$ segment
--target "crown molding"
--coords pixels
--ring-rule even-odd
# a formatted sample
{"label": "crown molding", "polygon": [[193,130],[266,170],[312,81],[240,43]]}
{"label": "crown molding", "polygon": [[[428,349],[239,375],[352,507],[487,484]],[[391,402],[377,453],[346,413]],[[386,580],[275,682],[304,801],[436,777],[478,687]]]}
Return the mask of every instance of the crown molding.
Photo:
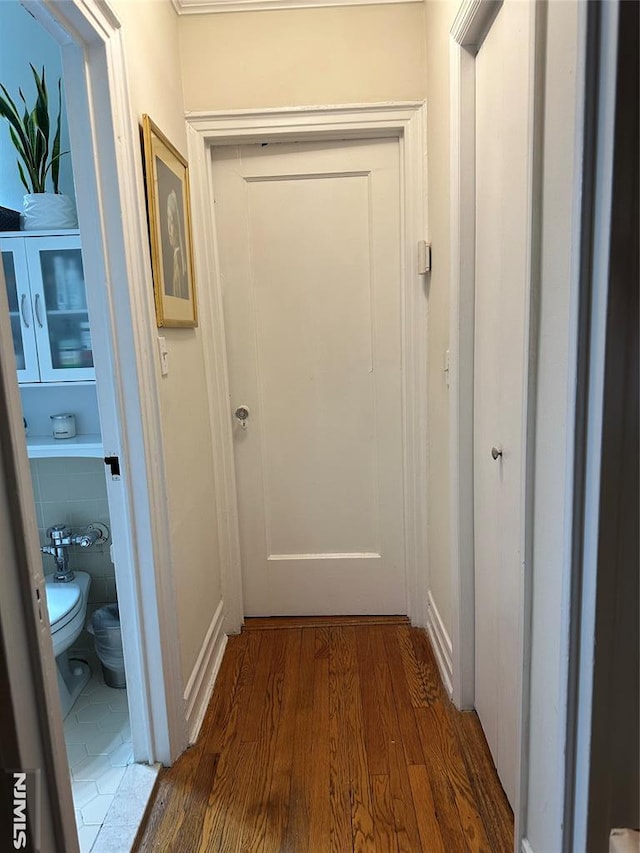
{"label": "crown molding", "polygon": [[189,15],[247,11],[281,10],[286,9],[301,9],[319,7],[348,6],[377,5],[385,5],[401,3],[421,3],[425,0],[170,0],[178,15]]}

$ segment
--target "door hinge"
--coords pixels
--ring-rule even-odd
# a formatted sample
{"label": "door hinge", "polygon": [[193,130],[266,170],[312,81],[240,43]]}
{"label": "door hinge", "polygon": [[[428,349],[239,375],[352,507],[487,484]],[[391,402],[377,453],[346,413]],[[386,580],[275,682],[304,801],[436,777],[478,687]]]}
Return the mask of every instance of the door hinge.
{"label": "door hinge", "polygon": [[418,274],[423,275],[431,271],[431,244],[424,241],[418,241]]}
{"label": "door hinge", "polygon": [[116,480],[120,480],[120,467],[119,456],[114,455],[104,457],[104,461],[105,465],[109,467],[112,479]]}
{"label": "door hinge", "polygon": [[38,615],[38,619],[41,624],[43,622],[42,609],[42,603],[39,585],[36,582],[35,590]]}

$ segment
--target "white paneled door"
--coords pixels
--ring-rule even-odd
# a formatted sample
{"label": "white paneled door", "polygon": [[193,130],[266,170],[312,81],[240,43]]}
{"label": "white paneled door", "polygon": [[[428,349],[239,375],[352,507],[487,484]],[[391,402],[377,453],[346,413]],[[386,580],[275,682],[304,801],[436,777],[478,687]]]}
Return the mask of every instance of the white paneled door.
{"label": "white paneled door", "polygon": [[475,703],[503,786],[511,804],[516,804],[520,693],[523,553],[521,547],[523,516],[523,416],[525,405],[525,336],[531,224],[530,175],[531,161],[530,66],[533,13],[531,4],[505,1],[476,57],[476,279],[474,392],[475,673]]}
{"label": "white paneled door", "polygon": [[237,475],[245,615],[406,614],[404,543],[401,347],[400,175],[398,139],[363,141],[284,143],[214,148],[213,174],[218,245],[223,288]]}

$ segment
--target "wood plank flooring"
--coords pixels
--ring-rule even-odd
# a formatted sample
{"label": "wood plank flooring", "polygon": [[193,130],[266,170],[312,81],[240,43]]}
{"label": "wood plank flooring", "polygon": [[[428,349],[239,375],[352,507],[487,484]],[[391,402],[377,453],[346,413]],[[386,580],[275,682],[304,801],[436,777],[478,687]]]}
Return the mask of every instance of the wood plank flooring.
{"label": "wood plank flooring", "polygon": [[249,620],[243,633],[230,639],[198,742],[162,773],[133,850],[196,853],[344,853],[366,851],[402,853],[508,852],[513,848],[513,816],[499,782],[476,714],[457,712],[444,693],[426,634],[401,617],[370,619]]}

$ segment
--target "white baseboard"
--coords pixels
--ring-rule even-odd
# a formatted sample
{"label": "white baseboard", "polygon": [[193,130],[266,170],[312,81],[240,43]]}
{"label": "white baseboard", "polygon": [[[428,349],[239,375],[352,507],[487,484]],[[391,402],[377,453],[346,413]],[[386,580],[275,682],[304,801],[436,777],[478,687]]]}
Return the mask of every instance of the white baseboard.
{"label": "white baseboard", "polygon": [[190,745],[196,742],[221,663],[227,640],[223,627],[223,602],[221,601],[216,610],[184,693],[185,711]]}
{"label": "white baseboard", "polygon": [[523,838],[521,842],[521,853],[533,853],[533,849],[530,843],[527,838]]}
{"label": "white baseboard", "polygon": [[430,591],[427,594],[427,630],[433,649],[445,689],[451,698],[453,690],[452,683],[453,670],[452,655],[452,644]]}

